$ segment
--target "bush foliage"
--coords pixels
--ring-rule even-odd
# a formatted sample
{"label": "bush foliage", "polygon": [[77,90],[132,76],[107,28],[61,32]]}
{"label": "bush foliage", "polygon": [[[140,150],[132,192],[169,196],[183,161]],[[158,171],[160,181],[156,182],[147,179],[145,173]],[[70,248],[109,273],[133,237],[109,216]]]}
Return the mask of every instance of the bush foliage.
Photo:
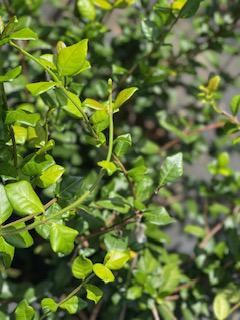
{"label": "bush foliage", "polygon": [[78,0],[74,1],[38,0],[3,0],[0,7],[0,268],[0,319],[33,320],[44,319],[135,320],[214,319],[223,320],[236,315],[240,306],[239,275],[240,266],[239,215],[239,201],[240,173],[233,167],[238,160],[240,122],[238,115],[240,104],[238,68],[240,5],[238,1],[184,0]]}

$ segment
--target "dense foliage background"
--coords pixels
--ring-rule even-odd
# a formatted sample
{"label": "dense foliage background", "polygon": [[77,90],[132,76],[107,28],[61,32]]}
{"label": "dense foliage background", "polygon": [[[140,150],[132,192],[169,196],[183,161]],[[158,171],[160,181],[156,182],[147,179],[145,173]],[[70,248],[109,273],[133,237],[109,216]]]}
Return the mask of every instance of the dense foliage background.
{"label": "dense foliage background", "polygon": [[[114,138],[120,137],[114,143],[116,156],[111,163],[99,164],[109,172],[102,177],[87,200],[53,221],[78,231],[73,250],[59,251],[54,240],[49,241],[49,231],[44,224],[20,240],[10,232],[5,238],[0,228],[1,277],[0,282],[0,319],[45,319],[100,319],[133,320],[214,319],[239,319],[240,294],[239,191],[240,184],[238,132],[240,125],[237,115],[240,104],[239,85],[240,3],[236,0],[155,1],[143,0],[96,1],[84,0],[73,1],[41,0],[1,0],[0,11],[5,27],[11,17],[17,16],[18,22],[13,23],[16,32],[29,27],[38,35],[38,39],[27,41],[8,30],[9,43],[4,43],[3,31],[0,41],[1,122],[0,173],[2,184],[11,194],[25,186],[20,185],[11,192],[7,186],[28,179],[44,205],[49,202],[48,217],[70,204],[93,186],[101,168],[96,164],[106,158],[108,141],[108,122],[103,116],[92,118],[93,110],[84,99],[95,99],[103,105],[109,98],[109,77],[113,82],[113,98],[124,88],[139,88],[114,115]],[[92,66],[81,73],[64,77],[64,87],[81,98],[92,127],[98,132],[98,142],[79,115],[74,113],[57,89],[34,96],[33,89],[25,87],[29,83],[50,81],[50,75],[23,52],[11,45],[11,41],[39,59],[42,54],[60,53],[64,42],[68,47],[84,39],[89,39],[87,59]],[[103,261],[106,253],[114,250],[124,252],[128,249],[130,260],[118,271],[114,271],[115,281],[105,285],[97,276],[89,282],[103,291],[103,298],[96,304],[87,300],[85,290],[79,292],[80,300],[72,302],[74,311],[69,306],[50,313],[51,308],[40,309],[43,298],[63,299],[79,285],[80,279],[71,275],[72,264],[78,255],[86,257],[94,263]],[[50,173],[45,173],[52,182],[46,185],[46,177],[28,175],[25,165],[38,150],[43,156],[47,150],[53,157],[58,166],[53,179]],[[29,128],[28,118],[17,118],[16,113],[5,118],[6,98],[9,111],[21,110],[30,115],[40,114],[42,120]],[[6,248],[8,244],[16,247],[14,259]],[[19,218],[15,213],[7,222],[0,216],[3,225]],[[19,66],[23,69],[15,69],[15,74],[6,76],[6,72]],[[185,174],[182,175],[182,154]],[[3,192],[0,188],[1,203],[3,203]],[[16,150],[12,147],[14,134]],[[0,214],[5,211],[0,203]],[[14,210],[21,214],[21,207]],[[13,314],[20,302],[20,309]]]}

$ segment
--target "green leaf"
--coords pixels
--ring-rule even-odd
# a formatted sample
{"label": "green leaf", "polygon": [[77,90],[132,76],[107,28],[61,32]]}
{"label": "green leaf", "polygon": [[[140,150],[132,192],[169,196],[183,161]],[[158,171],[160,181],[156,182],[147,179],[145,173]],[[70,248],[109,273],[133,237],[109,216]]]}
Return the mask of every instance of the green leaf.
{"label": "green leaf", "polygon": [[22,70],[22,68],[23,67],[19,66],[15,68],[10,70],[6,73],[4,75],[0,76],[0,83],[3,82],[10,82],[19,76]]}
{"label": "green leaf", "polygon": [[16,123],[34,127],[36,126],[40,119],[40,114],[36,113],[29,113],[23,110],[12,110],[7,112],[5,123],[7,124],[11,124]]}
{"label": "green leaf", "polygon": [[66,301],[60,304],[59,305],[60,308],[68,311],[69,314],[75,314],[78,310],[78,297],[76,296],[74,296],[72,297]]}
{"label": "green leaf", "polygon": [[38,37],[36,33],[34,32],[29,28],[24,28],[22,29],[11,34],[10,34],[9,38],[13,40],[34,40],[38,39]]}
{"label": "green leaf", "polygon": [[223,320],[227,319],[228,316],[230,312],[231,308],[226,295],[222,293],[220,293],[216,295],[213,302],[213,307],[214,313],[215,315],[218,320]]}
{"label": "green leaf", "polygon": [[44,298],[41,302],[41,306],[43,310],[44,313],[55,312],[57,311],[58,307],[58,305],[53,299],[49,298]]}
{"label": "green leaf", "polygon": [[41,94],[51,89],[56,86],[57,83],[52,81],[48,81],[50,82],[39,82],[28,84],[27,83],[26,87],[33,96],[36,96]]}
{"label": "green leaf", "polygon": [[205,232],[204,228],[194,225],[187,225],[186,227],[185,225],[184,232],[188,233],[197,237],[200,237],[201,238],[205,236]]}
{"label": "green leaf", "polygon": [[122,268],[130,258],[130,254],[128,250],[124,251],[118,250],[111,250],[113,251],[109,251],[105,257],[104,262],[105,266],[110,269],[113,270],[118,270]]}
{"label": "green leaf", "polygon": [[3,237],[0,237],[0,262],[3,264],[4,268],[9,268],[11,265],[14,255],[15,247],[11,245],[6,242]]}
{"label": "green leaf", "polygon": [[48,154],[43,154],[39,155],[33,154],[29,154],[24,160],[22,167],[22,172],[26,175],[31,176],[40,175],[42,172],[50,167],[55,164],[53,157]]}
{"label": "green leaf", "polygon": [[80,256],[75,259],[74,260],[71,268],[72,270],[72,272],[75,278],[80,279],[84,279],[92,272],[93,266],[91,260],[86,258],[82,256]]}
{"label": "green leaf", "polygon": [[76,118],[82,118],[82,114],[81,110],[82,110],[81,102],[78,96],[75,94],[69,91],[67,91],[69,98],[64,97],[66,98],[63,100],[62,101],[62,108],[68,113],[72,116]]}
{"label": "green leaf", "polygon": [[172,293],[176,288],[178,285],[180,281],[181,275],[179,268],[175,265],[171,263],[166,265],[165,265],[162,270],[161,281],[160,288],[160,292],[165,294],[168,295]]}
{"label": "green leaf", "polygon": [[240,95],[237,95],[233,97],[230,104],[230,107],[233,115],[236,116],[239,110],[240,104]]}
{"label": "green leaf", "polygon": [[199,8],[201,3],[204,0],[188,0],[181,11],[180,16],[182,18],[189,18],[195,15],[195,14]]}
{"label": "green leaf", "polygon": [[58,165],[55,164],[43,171],[43,172],[35,181],[36,185],[42,188],[46,188],[51,185],[57,182],[63,174],[64,173],[64,169],[62,166]]}
{"label": "green leaf", "polygon": [[87,19],[92,21],[95,20],[96,15],[96,11],[94,6],[92,2],[92,0],[78,0],[77,2],[77,6],[80,16]]}
{"label": "green leaf", "polygon": [[34,214],[44,212],[44,208],[39,198],[28,181],[22,180],[22,181],[11,183],[5,186],[5,191],[6,189],[7,196],[14,210],[23,215]]}
{"label": "green leaf", "polygon": [[61,253],[66,255],[71,253],[74,247],[74,241],[77,235],[78,235],[78,231],[68,227],[64,225],[60,225],[55,223],[53,223],[51,228],[50,231],[50,243],[53,251],[56,252]]}
{"label": "green leaf", "polygon": [[30,306],[29,307],[28,303],[26,299],[23,299],[18,305],[15,311],[16,320],[32,320],[35,314],[35,313],[34,309]]}
{"label": "green leaf", "polygon": [[16,144],[18,144],[22,145],[26,142],[27,138],[27,130],[26,128],[19,125],[13,125],[12,127],[14,134]]}
{"label": "green leaf", "polygon": [[116,99],[114,103],[114,109],[117,109],[123,105],[126,101],[130,99],[133,94],[139,89],[135,87],[129,87],[131,88],[127,88],[123,90],[118,94]]}
{"label": "green leaf", "polygon": [[109,125],[109,117],[106,111],[101,110],[100,112],[100,110],[95,112],[94,113],[91,117],[91,119],[90,119],[93,125],[95,130],[98,132],[100,132],[106,129]]}
{"label": "green leaf", "polygon": [[104,105],[93,99],[88,98],[84,100],[83,105],[85,107],[86,107],[96,110],[106,110],[106,107]]}
{"label": "green leaf", "polygon": [[120,157],[126,154],[130,147],[131,147],[132,143],[131,135],[129,134],[125,134],[117,137],[114,142],[114,153],[119,157]]}
{"label": "green leaf", "polygon": [[98,303],[101,298],[102,298],[103,294],[102,290],[95,286],[90,284],[88,284],[85,286],[87,293],[87,298],[90,300],[95,302],[95,304]]}
{"label": "green leaf", "polygon": [[176,221],[176,220],[171,217],[170,217],[168,213],[164,207],[156,207],[158,208],[151,209],[145,212],[144,211],[144,216],[148,222],[157,225],[167,225]]}
{"label": "green leaf", "polygon": [[182,153],[178,153],[172,156],[168,157],[167,157],[162,166],[160,170],[160,186],[162,186],[170,182],[174,182],[175,180],[183,175],[183,166]]}
{"label": "green leaf", "polygon": [[105,161],[101,161],[97,163],[99,166],[106,170],[109,176],[110,176],[117,171],[117,169],[116,165],[112,162],[104,160]]}
{"label": "green leaf", "polygon": [[134,286],[130,287],[127,291],[126,299],[127,298],[129,300],[134,300],[139,299],[142,295],[142,287],[138,286]]}
{"label": "green leaf", "polygon": [[100,8],[104,10],[111,10],[112,8],[112,6],[108,1],[104,0],[94,0],[94,4]]}
{"label": "green leaf", "polygon": [[[10,234],[8,234],[4,235],[4,237],[8,243],[18,248],[27,248],[33,245],[33,239],[29,232],[27,231],[18,231],[17,233],[16,230],[24,229],[26,226],[24,222],[20,222],[12,226],[8,227],[4,229],[4,233],[5,231]],[[10,232],[12,232],[16,232],[13,234]]]}
{"label": "green leaf", "polygon": [[103,264],[97,263],[93,265],[93,271],[96,275],[98,277],[105,283],[113,282],[115,279],[114,275],[113,274],[110,269],[109,269],[105,266]]}
{"label": "green leaf", "polygon": [[0,183],[0,224],[2,224],[4,222],[11,216],[13,209],[8,199],[4,186]]}
{"label": "green leaf", "polygon": [[75,75],[80,71],[84,64],[86,60],[88,48],[88,41],[89,40],[85,39],[75,44],[61,49],[57,56],[57,67],[60,75],[63,76],[71,76]]}

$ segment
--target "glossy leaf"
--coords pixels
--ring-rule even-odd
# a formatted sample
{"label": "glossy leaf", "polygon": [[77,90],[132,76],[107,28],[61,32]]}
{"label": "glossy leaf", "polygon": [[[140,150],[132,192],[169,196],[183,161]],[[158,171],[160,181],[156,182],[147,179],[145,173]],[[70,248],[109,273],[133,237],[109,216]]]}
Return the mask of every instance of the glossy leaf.
{"label": "glossy leaf", "polygon": [[106,10],[111,10],[112,8],[112,6],[110,2],[105,0],[94,0],[94,4],[100,8]]}
{"label": "glossy leaf", "polygon": [[188,18],[192,17],[196,13],[199,8],[201,3],[204,0],[187,0],[186,4],[184,6],[181,11],[181,18]]}
{"label": "glossy leaf", "polygon": [[7,220],[11,215],[13,210],[12,205],[11,205],[6,193],[4,186],[0,183],[0,224],[1,224]]}
{"label": "glossy leaf", "polygon": [[12,127],[14,134],[16,144],[20,144],[21,145],[25,144],[25,143],[27,139],[27,130],[26,128],[19,125],[13,125]]}
{"label": "glossy leaf", "polygon": [[7,112],[5,123],[8,124],[12,124],[14,123],[26,125],[30,126],[35,127],[40,119],[40,115],[37,113],[29,113],[23,110],[12,110]]}
{"label": "glossy leaf", "polygon": [[131,98],[134,93],[138,90],[136,87],[131,87],[123,90],[118,94],[114,103],[114,109],[117,109],[122,106],[125,102]]}
{"label": "glossy leaf", "polygon": [[51,185],[55,183],[60,179],[64,172],[64,168],[62,166],[55,164],[54,164],[43,171],[41,175],[35,180],[36,185],[42,188],[46,188]]}
{"label": "glossy leaf", "polygon": [[88,41],[89,40],[85,39],[73,45],[64,48],[58,53],[57,58],[57,67],[60,75],[63,76],[72,76],[78,73],[79,71],[83,66],[85,62],[87,55],[88,45]]}
{"label": "glossy leaf", "polygon": [[7,196],[12,206],[15,211],[22,215],[34,214],[44,212],[44,208],[39,198],[28,181],[22,180],[22,181],[11,183],[5,186],[5,191],[6,189]]}
{"label": "glossy leaf", "polygon": [[170,182],[174,182],[175,180],[183,175],[183,166],[182,153],[178,153],[178,154],[168,157],[166,159],[163,163],[160,172],[160,186],[162,186]]}
{"label": "glossy leaf", "polygon": [[68,94],[69,98],[64,97],[66,98],[63,101],[63,103],[62,108],[68,113],[72,116],[78,118],[82,119],[82,113],[81,111],[82,107],[81,102],[78,96],[75,94],[69,91],[68,90]]}
{"label": "glossy leaf", "polygon": [[114,142],[114,153],[119,157],[120,157],[126,154],[130,147],[131,147],[132,143],[131,135],[129,134],[125,134],[117,137]]}
{"label": "glossy leaf", "polygon": [[40,175],[42,172],[55,164],[53,157],[48,154],[43,154],[39,155],[31,154],[24,159],[24,163],[22,167],[22,172],[26,175],[31,176]]}
{"label": "glossy leaf", "polygon": [[93,21],[95,19],[96,15],[96,11],[94,6],[92,0],[78,0],[77,2],[77,6],[80,16],[86,19]]}
{"label": "glossy leaf", "polygon": [[104,110],[107,108],[104,105],[93,99],[88,98],[84,100],[83,105],[85,107],[86,107],[96,110]]}
{"label": "glossy leaf", "polygon": [[98,277],[105,283],[113,282],[115,279],[114,275],[113,274],[110,269],[103,265],[104,264],[97,263],[93,265],[93,271],[96,275]]}
{"label": "glossy leaf", "polygon": [[13,40],[34,40],[38,39],[38,37],[36,33],[34,32],[29,28],[24,28],[22,29],[12,33],[9,38]]}
{"label": "glossy leaf", "polygon": [[93,266],[91,260],[86,258],[82,256],[80,256],[75,259],[74,260],[71,268],[72,270],[73,276],[78,279],[84,279],[92,272]]}
{"label": "glossy leaf", "polygon": [[130,258],[130,254],[129,251],[113,250],[111,251],[109,251],[105,257],[104,262],[105,266],[110,269],[113,270],[118,270],[122,268],[127,262]]}
{"label": "glossy leaf", "polygon": [[116,165],[112,162],[104,160],[105,161],[102,161],[98,162],[98,165],[107,171],[108,175],[111,176],[115,171],[116,173],[117,169]]}
{"label": "glossy leaf", "polygon": [[56,252],[61,253],[66,255],[71,253],[74,247],[74,241],[77,235],[78,235],[78,231],[75,230],[64,225],[60,225],[55,223],[53,223],[51,228],[50,231],[50,243],[53,251]]}
{"label": "glossy leaf", "polygon": [[[23,222],[19,222],[13,226],[8,227],[3,230],[10,233],[8,234],[4,235],[5,238],[7,242],[17,248],[27,248],[33,245],[33,239],[29,232],[23,230],[26,226],[27,225]],[[20,230],[17,232],[15,231]],[[15,232],[13,233],[10,232]]]}
{"label": "glossy leaf", "polygon": [[86,287],[87,295],[87,299],[91,300],[95,302],[95,304],[98,303],[101,298],[102,298],[103,294],[102,290],[95,286],[90,284],[88,284],[84,287]]}
{"label": "glossy leaf", "polygon": [[58,304],[52,299],[50,298],[44,298],[41,302],[41,306],[44,312],[45,313],[52,312],[56,312],[58,308]]}
{"label": "glossy leaf", "polygon": [[70,314],[75,314],[78,310],[78,297],[76,296],[74,296],[72,297],[66,301],[60,304],[59,305],[60,308],[66,310]]}
{"label": "glossy leaf", "polygon": [[145,212],[144,215],[144,216],[148,222],[153,224],[160,225],[167,225],[176,221],[176,220],[171,217],[170,217],[168,213],[164,207],[159,207],[157,208],[151,209]]}
{"label": "glossy leaf", "polygon": [[230,104],[230,107],[233,115],[237,115],[238,112],[240,107],[240,95],[237,95],[233,97]]}
{"label": "glossy leaf", "polygon": [[33,96],[37,96],[55,87],[56,86],[56,82],[50,81],[48,82],[39,82],[28,84],[27,83],[26,87]]}
{"label": "glossy leaf", "polygon": [[0,75],[0,82],[10,82],[12,81],[20,75],[22,71],[22,67],[20,66],[17,67],[8,71],[3,75]]}

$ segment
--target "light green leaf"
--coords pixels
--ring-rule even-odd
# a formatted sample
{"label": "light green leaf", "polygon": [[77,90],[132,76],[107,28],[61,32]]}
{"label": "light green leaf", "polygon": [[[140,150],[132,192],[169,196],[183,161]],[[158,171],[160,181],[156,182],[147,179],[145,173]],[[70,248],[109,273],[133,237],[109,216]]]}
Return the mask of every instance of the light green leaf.
{"label": "light green leaf", "polygon": [[168,213],[164,207],[160,207],[152,209],[151,209],[145,212],[144,215],[144,216],[148,222],[157,225],[167,225],[176,221],[176,220],[171,217],[170,217]]}
{"label": "light green leaf", "polygon": [[4,74],[5,75],[0,76],[0,83],[3,82],[10,82],[19,76],[22,70],[22,68],[23,67],[19,66],[15,68],[10,70]]}
{"label": "light green leaf", "polygon": [[66,255],[71,253],[74,247],[74,241],[77,235],[78,235],[78,231],[68,227],[64,225],[53,223],[51,228],[50,231],[50,243],[53,250],[55,252],[61,253]]}
{"label": "light green leaf", "polygon": [[98,132],[100,132],[106,129],[109,125],[109,117],[106,111],[102,110],[99,110],[95,112],[94,113],[91,117],[91,121],[93,125],[95,130]]}
{"label": "light green leaf", "polygon": [[116,279],[115,278],[113,274],[110,269],[109,269],[105,266],[103,264],[97,263],[93,265],[93,271],[96,275],[98,277],[106,283],[112,282]]}
{"label": "light green leaf", "polygon": [[11,265],[13,258],[15,249],[14,246],[11,245],[6,242],[3,237],[0,237],[0,264],[3,264],[4,268],[9,268]]}
{"label": "light green leaf", "polygon": [[88,98],[84,100],[83,105],[85,107],[86,107],[96,110],[106,110],[106,107],[104,105],[93,99]]}
{"label": "light green leaf", "polygon": [[112,6],[108,1],[104,0],[94,0],[94,4],[104,10],[111,10],[112,8]]}
{"label": "light green leaf", "polygon": [[230,311],[231,310],[230,305],[225,294],[221,293],[220,293],[216,295],[213,302],[213,307],[214,313],[217,319],[219,320],[223,320],[227,319],[228,315],[229,315]]}
{"label": "light green leaf", "polygon": [[82,110],[81,102],[78,96],[75,94],[69,91],[67,91],[69,98],[66,98],[61,100],[63,104],[62,107],[64,110],[72,116],[81,119],[82,117],[81,108]]}
{"label": "light green leaf", "polygon": [[161,293],[168,294],[172,293],[176,288],[178,285],[180,281],[181,275],[180,271],[177,265],[173,265],[171,262],[163,267],[161,278],[160,291]]}
{"label": "light green leaf", "polygon": [[116,165],[112,162],[104,160],[105,161],[101,161],[97,163],[99,166],[106,170],[109,176],[111,176],[115,171],[116,173],[117,169]]}
{"label": "light green leaf", "polygon": [[71,268],[72,270],[72,272],[75,278],[80,279],[84,279],[92,272],[93,266],[91,260],[86,258],[82,256],[80,256],[75,259],[74,260]]}
{"label": "light green leaf", "polygon": [[127,153],[132,144],[131,134],[125,134],[117,137],[114,142],[114,152],[118,157],[122,156]]}
{"label": "light green leaf", "polygon": [[234,116],[237,115],[238,112],[240,107],[240,95],[237,95],[233,97],[231,101],[230,106],[232,113]]}
{"label": "light green leaf", "polygon": [[55,164],[43,171],[43,172],[35,181],[37,186],[38,186],[42,188],[46,188],[51,185],[57,182],[63,174],[64,173],[64,169],[62,166],[58,165]]}
{"label": "light green leaf", "polygon": [[134,286],[130,287],[127,291],[126,299],[127,298],[129,300],[135,300],[141,297],[142,295],[142,287],[138,286]]}
{"label": "light green leaf", "polygon": [[29,28],[24,28],[11,34],[9,38],[13,40],[34,40],[38,39],[38,37],[36,33]]}
{"label": "light green leaf", "polygon": [[102,290],[95,286],[90,284],[88,284],[85,286],[87,293],[87,298],[90,300],[95,302],[95,304],[98,303],[101,298],[102,298],[103,294]]}
{"label": "light green leaf", "polygon": [[59,305],[60,308],[68,311],[69,314],[75,314],[78,310],[78,297],[76,296],[74,296],[72,297],[66,301],[60,304]]}
{"label": "light green leaf", "polygon": [[9,201],[5,190],[3,185],[0,182],[0,224],[2,224],[4,222],[11,216],[13,209]]}
{"label": "light green leaf", "polygon": [[18,144],[22,145],[26,142],[27,138],[27,130],[26,128],[19,125],[13,125],[12,127],[14,134],[16,144]]}
{"label": "light green leaf", "polygon": [[104,262],[105,266],[110,269],[113,270],[118,270],[122,268],[130,258],[130,254],[128,250],[124,251],[118,250],[111,250],[113,251],[109,251],[105,257]]}
{"label": "light green leaf", "polygon": [[44,212],[44,208],[39,198],[28,181],[22,180],[22,181],[11,183],[5,186],[5,191],[6,189],[7,196],[14,210],[18,212],[20,214],[25,215],[39,213]]}
{"label": "light green leaf", "polygon": [[85,39],[73,45],[63,48],[60,51],[57,56],[57,67],[60,75],[63,76],[72,76],[78,73],[85,63],[86,57],[87,57],[88,45],[88,41],[89,40]]}
{"label": "light green leaf", "polygon": [[114,103],[114,109],[117,109],[123,105],[126,101],[130,99],[133,94],[139,89],[135,87],[129,87],[131,88],[127,88],[123,90],[118,94],[116,99]]}
{"label": "light green leaf", "polygon": [[34,127],[36,126],[40,119],[40,114],[36,113],[29,113],[23,110],[19,110],[19,109],[17,110],[12,110],[7,112],[5,123],[7,124],[11,124],[16,123]]}
{"label": "light green leaf", "polygon": [[162,186],[170,182],[174,182],[175,180],[183,175],[183,164],[182,153],[178,153],[172,156],[168,157],[167,157],[162,166],[160,170],[160,186]]}
{"label": "light green leaf", "polygon": [[27,300],[23,299],[18,305],[15,311],[16,320],[32,320],[35,314],[35,313],[34,309],[30,306],[28,305]]}
{"label": "light green leaf", "polygon": [[28,84],[27,83],[26,87],[33,96],[36,96],[41,94],[51,89],[56,86],[57,83],[52,81],[48,81],[50,82],[39,82]]}
{"label": "light green leaf", "polygon": [[186,227],[185,225],[184,232],[185,232],[200,238],[204,237],[205,233],[205,232],[204,228],[194,225],[187,225]]}
{"label": "light green leaf", "polygon": [[92,0],[78,0],[77,2],[77,6],[80,16],[87,19],[92,21],[95,20],[96,15],[96,11],[94,6],[92,2]]}
{"label": "light green leaf", "polygon": [[41,306],[43,310],[44,313],[52,312],[56,312],[58,308],[58,305],[53,299],[49,298],[44,298],[41,302]]}

